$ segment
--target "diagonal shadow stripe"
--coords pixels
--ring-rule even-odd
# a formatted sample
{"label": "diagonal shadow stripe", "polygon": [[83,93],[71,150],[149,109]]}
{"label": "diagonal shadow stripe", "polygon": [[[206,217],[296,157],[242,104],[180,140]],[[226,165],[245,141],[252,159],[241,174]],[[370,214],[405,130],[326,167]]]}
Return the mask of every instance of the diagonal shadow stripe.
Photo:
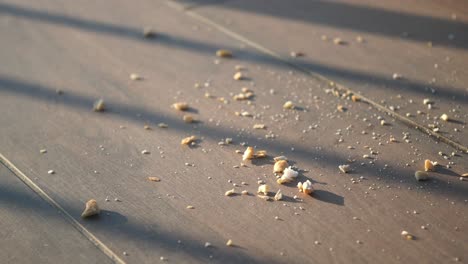
{"label": "diagonal shadow stripe", "polygon": [[[179,48],[207,54],[213,54],[220,47],[213,44],[198,41],[179,36],[172,35],[162,32],[158,32],[158,37],[154,40],[143,39],[142,30],[138,28],[131,27],[96,21],[81,19],[54,13],[41,11],[9,4],[0,3],[0,14],[11,15],[45,23],[49,23],[67,26],[77,29],[93,32],[97,32],[116,37],[122,37],[144,42],[149,44],[166,46]],[[396,87],[406,89],[412,92],[428,95],[427,84],[410,80],[403,82],[396,82],[384,76],[362,72],[353,71],[348,69],[331,66],[326,65],[304,60],[303,62],[294,62],[312,71],[316,72],[336,78],[352,80],[359,83],[376,85],[376,88],[385,89],[390,89]],[[238,59],[256,63],[260,63],[277,67],[290,69],[290,65],[285,64],[284,62],[266,54],[240,49],[233,46],[227,48],[232,50]],[[436,85],[429,86],[437,91],[439,97],[462,103],[466,103],[468,95],[463,93],[461,88]]]}

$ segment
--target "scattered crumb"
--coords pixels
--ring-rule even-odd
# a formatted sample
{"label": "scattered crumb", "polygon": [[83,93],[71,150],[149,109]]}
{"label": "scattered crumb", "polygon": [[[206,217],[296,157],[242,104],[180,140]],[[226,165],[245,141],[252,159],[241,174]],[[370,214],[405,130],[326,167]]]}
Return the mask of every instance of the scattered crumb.
{"label": "scattered crumb", "polygon": [[258,188],[257,193],[262,194],[266,196],[267,196],[270,189],[268,185],[266,184],[262,184],[264,185],[260,185]]}
{"label": "scattered crumb", "polygon": [[435,167],[434,164],[435,166],[434,162],[430,161],[431,160],[426,159],[424,163],[424,167],[426,172],[429,171],[435,171]]}
{"label": "scattered crumb", "polygon": [[298,176],[298,172],[294,170],[290,167],[284,169],[283,174],[277,181],[280,184],[287,183],[292,181]]}
{"label": "scattered crumb", "polygon": [[300,181],[297,186],[299,190],[300,191],[306,194],[312,194],[314,190],[310,181],[311,180],[308,180],[302,183]]}
{"label": "scattered crumb", "polygon": [[263,158],[267,157],[267,151],[265,150],[258,150],[254,155],[255,158]]}
{"label": "scattered crumb", "polygon": [[281,173],[285,170],[288,165],[288,162],[285,160],[279,160],[275,162],[273,170],[273,173]]}
{"label": "scattered crumb", "polygon": [[233,57],[233,55],[231,51],[223,49],[221,49],[216,51],[216,56],[224,58],[229,58]]}
{"label": "scattered crumb", "polygon": [[283,197],[281,190],[278,190],[275,195],[274,198],[274,200],[279,201],[281,201]]}
{"label": "scattered crumb", "polygon": [[305,54],[301,52],[292,51],[291,53],[290,51],[290,56],[293,57],[303,57]]}
{"label": "scattered crumb", "polygon": [[395,80],[399,80],[403,78],[403,76],[401,74],[397,73],[393,73],[392,78]]}
{"label": "scattered crumb", "polygon": [[426,105],[433,104],[433,101],[430,99],[429,98],[425,98],[424,100],[423,98],[423,104]]}
{"label": "scattered crumb", "polygon": [[401,234],[405,239],[410,240],[414,240],[414,236],[410,234],[408,234],[410,233],[406,231],[402,231]]}
{"label": "scattered crumb", "polygon": [[135,73],[131,73],[130,75],[130,79],[134,81],[139,81],[143,79],[141,76]]}
{"label": "scattered crumb", "polygon": [[234,189],[230,189],[232,190],[229,190],[225,192],[225,196],[232,196],[236,194],[235,190]]}
{"label": "scattered crumb", "polygon": [[189,145],[194,142],[195,142],[197,138],[196,137],[192,135],[192,136],[187,137],[183,139],[182,138],[181,145]]}
{"label": "scattered crumb", "polygon": [[347,165],[339,165],[339,168],[341,172],[346,173],[350,172],[351,170],[350,166],[346,164]]}
{"label": "scattered crumb", "polygon": [[343,45],[347,44],[345,41],[340,38],[334,38],[333,41],[334,44],[339,45]]}
{"label": "scattered crumb", "polygon": [[286,109],[294,109],[295,106],[294,105],[292,102],[293,101],[288,101],[284,103],[283,108]]}
{"label": "scattered crumb", "polygon": [[194,119],[192,115],[184,115],[183,117],[183,121],[186,123],[193,123],[194,121]]}
{"label": "scattered crumb", "polygon": [[254,151],[253,147],[248,146],[244,153],[242,157],[243,162],[244,161],[249,160],[254,158]]}
{"label": "scattered crumb", "polygon": [[352,94],[351,99],[353,102],[357,102],[361,100],[359,96],[355,95],[353,95]]}
{"label": "scattered crumb", "polygon": [[233,79],[236,80],[241,80],[245,79],[245,78],[242,73],[242,72],[239,71],[237,72],[233,75]]}
{"label": "scattered crumb", "polygon": [[81,215],[82,218],[84,218],[99,214],[100,210],[98,206],[97,202],[95,199],[91,199],[86,203],[85,208]]}
{"label": "scattered crumb", "polygon": [[176,110],[182,111],[186,111],[190,108],[189,107],[188,103],[184,102],[177,102],[172,105]]}
{"label": "scattered crumb", "polygon": [[151,177],[146,178],[150,181],[156,182],[160,182],[161,181],[160,178],[153,176]]}
{"label": "scattered crumb", "polygon": [[95,102],[93,106],[93,111],[97,112],[101,112],[105,111],[105,104],[103,99],[99,99],[96,101]]}
{"label": "scattered crumb", "polygon": [[450,120],[448,115],[444,113],[444,115],[443,113],[440,117],[441,120],[445,121],[449,121]]}

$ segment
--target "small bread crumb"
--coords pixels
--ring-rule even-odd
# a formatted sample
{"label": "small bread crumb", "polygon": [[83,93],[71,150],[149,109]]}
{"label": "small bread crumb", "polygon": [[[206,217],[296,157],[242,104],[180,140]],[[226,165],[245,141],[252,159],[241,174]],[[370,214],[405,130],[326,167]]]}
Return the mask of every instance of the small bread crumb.
{"label": "small bread crumb", "polygon": [[146,178],[150,181],[156,182],[160,182],[161,181],[160,178],[153,176]]}
{"label": "small bread crumb", "polygon": [[188,103],[184,102],[177,102],[172,105],[175,109],[180,111],[184,111],[188,110],[189,106]]}
{"label": "small bread crumb", "polygon": [[244,161],[249,160],[254,158],[254,151],[253,147],[248,146],[244,153],[242,157],[243,162]]}
{"label": "small bread crumb", "polygon": [[244,78],[243,74],[241,73],[243,72],[238,71],[240,72],[236,72],[233,77],[234,80],[243,80]]}
{"label": "small bread crumb", "polygon": [[101,112],[105,111],[105,104],[103,99],[99,99],[96,101],[95,102],[93,106],[93,111],[97,112]]}
{"label": "small bread crumb", "polygon": [[424,163],[424,167],[426,172],[429,171],[434,171],[435,169],[434,163],[431,161],[427,159],[426,159]]}
{"label": "small bread crumb", "polygon": [[233,55],[231,51],[223,49],[221,49],[216,52],[216,56],[224,58],[231,58]]}
{"label": "small bread crumb", "polygon": [[197,136],[192,136],[194,135],[187,137],[183,139],[182,138],[181,145],[189,145],[194,142],[195,142],[197,138],[195,137]]}
{"label": "small bread crumb", "polygon": [[285,160],[279,160],[275,162],[273,170],[273,173],[282,173],[288,165],[288,162]]}
{"label": "small bread crumb", "polygon": [[225,196],[232,196],[236,193],[234,189],[230,189],[232,190],[229,190],[225,192]]}
{"label": "small bread crumb", "polygon": [[310,181],[311,180],[308,180],[302,183],[300,181],[297,186],[299,190],[300,191],[306,194],[310,194],[314,192],[314,190]]}
{"label": "small bread crumb", "polygon": [[275,195],[274,198],[274,200],[278,201],[282,200],[283,196],[281,190],[278,190]]}
{"label": "small bread crumb", "polygon": [[264,185],[260,185],[258,188],[257,193],[262,194],[267,196],[270,189],[268,185],[266,184],[262,184]]}
{"label": "small bread crumb", "polygon": [[294,105],[292,102],[293,101],[288,101],[284,103],[283,108],[286,109],[294,109],[295,106]]}

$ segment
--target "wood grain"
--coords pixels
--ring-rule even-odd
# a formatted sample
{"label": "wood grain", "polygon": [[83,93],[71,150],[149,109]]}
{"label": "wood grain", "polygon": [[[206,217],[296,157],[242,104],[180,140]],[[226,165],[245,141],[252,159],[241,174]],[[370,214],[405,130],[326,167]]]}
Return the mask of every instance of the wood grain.
{"label": "wood grain", "polygon": [[[342,99],[325,92],[329,86],[209,26],[162,2],[113,0],[111,13],[108,2],[85,1],[64,3],[46,0],[32,1],[4,1],[1,5],[0,32],[9,37],[2,41],[7,49],[0,50],[0,59],[8,63],[0,64],[0,134],[0,151],[70,214],[127,263],[154,263],[162,257],[173,263],[369,263],[450,262],[455,258],[466,259],[467,184],[457,176],[468,169],[465,154],[459,153],[449,159],[455,163],[451,168],[432,173],[428,182],[415,182],[413,175],[426,158],[448,164],[438,152],[452,154],[453,149],[403,125],[367,105]],[[279,186],[272,172],[272,157],[285,154],[301,172],[296,182]],[[259,180],[269,183],[274,193],[280,188],[286,198],[281,202],[268,202],[255,196]],[[246,145],[266,150],[270,157],[253,161],[240,168],[241,156],[234,150],[244,150]],[[96,199],[103,211],[100,218],[89,221],[79,218],[84,204],[88,199]],[[191,107],[190,113],[200,122],[193,124],[182,122],[183,113],[171,109],[172,103],[185,100]],[[234,101],[231,96],[240,92],[242,87],[249,87],[256,95],[250,103]],[[311,179],[316,190],[312,197],[299,194],[295,184]],[[180,146],[180,139],[195,134],[200,140],[195,147]],[[236,65],[244,65],[247,81],[233,80]],[[108,111],[92,112],[94,100],[104,98]],[[232,50],[233,59],[219,59],[214,54],[220,48]],[[152,26],[158,34],[154,39],[144,39],[142,31],[145,26]],[[247,190],[253,195],[225,197],[224,192],[233,188],[238,192]],[[354,170],[351,174],[341,174],[337,166],[349,162]],[[418,238],[410,242],[400,236],[404,229]],[[289,99],[297,106],[295,110],[285,110],[282,106]],[[140,81],[130,80],[130,73],[137,73],[144,78]],[[231,137],[234,144],[223,146],[217,143]],[[240,117],[234,113],[249,111],[254,117]],[[267,130],[254,130],[253,125],[265,123]],[[390,125],[381,127],[379,117],[385,118]],[[343,105],[348,111],[338,112],[337,105]],[[160,182],[147,181],[152,176],[160,178]],[[236,247],[224,245],[230,238]],[[168,125],[166,129],[156,126],[162,122]],[[399,142],[389,142],[390,136],[396,137]],[[402,138],[409,133],[410,144]],[[52,175],[46,173],[50,169],[57,171]],[[47,148],[45,155],[38,151]]]}

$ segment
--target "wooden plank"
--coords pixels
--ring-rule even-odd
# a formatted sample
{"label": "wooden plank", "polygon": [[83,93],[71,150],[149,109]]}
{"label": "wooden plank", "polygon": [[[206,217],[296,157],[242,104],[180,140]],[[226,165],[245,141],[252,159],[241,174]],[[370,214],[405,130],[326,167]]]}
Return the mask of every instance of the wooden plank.
{"label": "wooden plank", "polygon": [[[468,91],[465,85],[468,81],[467,67],[468,57],[468,38],[465,33],[468,28],[468,18],[461,14],[466,13],[466,5],[441,1],[413,1],[409,4],[404,1],[355,1],[351,0],[339,1],[297,1],[292,5],[284,1],[261,1],[237,0],[219,4],[210,4],[200,0],[192,11],[265,47],[293,63],[308,70],[326,77],[368,97],[388,109],[426,127],[436,125],[440,134],[460,143],[464,148],[468,148],[468,133],[466,126],[468,119]],[[440,121],[439,117],[445,113],[452,118],[452,122]],[[434,103],[431,109],[422,103],[427,98]],[[333,42],[335,38],[340,38],[345,45],[337,45]],[[290,52],[301,52],[303,56],[291,57]],[[287,36],[287,41],[277,41],[278,36]],[[394,72],[402,77],[397,80],[392,79]],[[363,42],[356,41],[359,36]]]}
{"label": "wooden plank", "polygon": [[[411,143],[404,143],[403,135],[408,129],[384,115],[390,126],[380,126],[379,113],[365,105],[338,98],[324,92],[327,85],[298,72],[281,62],[256,51],[162,3],[139,1],[131,5],[125,0],[113,1],[113,12],[109,12],[108,2],[82,1],[61,6],[54,1],[9,1],[1,21],[6,47],[15,47],[1,53],[0,80],[0,124],[10,124],[1,129],[0,150],[77,220],[129,263],[153,263],[163,257],[174,263],[246,263],[375,262],[383,260],[409,262],[431,261],[444,262],[456,257],[465,259],[466,197],[467,185],[453,176],[468,169],[462,161],[466,156],[449,157],[458,166],[431,174],[431,181],[424,183],[414,182],[413,175],[426,157],[446,164],[436,151],[451,153],[452,149],[410,130]],[[272,156],[287,155],[302,171],[298,181],[310,179],[317,190],[313,198],[299,194],[294,184],[279,186],[272,172]],[[253,195],[224,197],[227,190],[256,192],[259,180],[267,181],[275,192],[280,188],[286,197],[283,202],[267,202]],[[254,161],[240,168],[241,156],[234,151],[245,148],[244,143],[269,151],[269,159]],[[85,202],[94,197],[104,211],[100,219],[88,221],[79,218]],[[201,122],[189,124],[182,122],[182,114],[169,107],[175,101],[187,101],[192,107],[191,114]],[[244,86],[254,90],[255,97],[250,103],[231,100]],[[201,138],[198,148],[180,146],[180,139],[193,134]],[[94,100],[103,97],[109,110],[98,114],[91,111]],[[142,28],[149,25],[154,27],[160,35],[152,40],[142,38]],[[219,47],[234,51],[234,59],[217,59],[214,54]],[[233,81],[236,64],[245,66],[246,81]],[[340,174],[337,166],[352,161],[353,173],[349,175]],[[410,230],[419,240],[409,242],[400,236],[402,230]],[[281,106],[290,99],[298,106],[296,110],[286,110]],[[129,76],[133,71],[144,77],[141,82],[130,81]],[[220,147],[217,142],[232,137],[235,144]],[[253,118],[235,116],[236,111],[249,111]],[[267,130],[252,130],[255,123],[266,123]],[[148,182],[149,175],[161,178],[160,182]],[[225,247],[227,239],[232,239],[236,247]],[[344,105],[349,111],[338,112],[337,105]],[[156,127],[161,121],[169,125],[167,129]],[[392,134],[400,143],[388,142]],[[230,101],[226,104],[220,101],[220,96]],[[64,90],[62,95],[56,94],[56,89]],[[364,154],[372,156],[373,160],[363,158]],[[204,247],[208,241],[215,247]],[[428,225],[428,230],[422,230],[421,225]],[[48,153],[38,153],[44,147]],[[146,148],[151,154],[141,154]],[[46,174],[52,168],[56,174]],[[152,130],[143,129],[146,123]]]}
{"label": "wooden plank", "polygon": [[0,245],[2,249],[0,253],[0,257],[3,263],[111,263],[113,262],[100,251],[88,240],[76,230],[52,207],[38,196],[22,182],[9,170],[4,165],[0,165],[0,234],[2,238]]}

